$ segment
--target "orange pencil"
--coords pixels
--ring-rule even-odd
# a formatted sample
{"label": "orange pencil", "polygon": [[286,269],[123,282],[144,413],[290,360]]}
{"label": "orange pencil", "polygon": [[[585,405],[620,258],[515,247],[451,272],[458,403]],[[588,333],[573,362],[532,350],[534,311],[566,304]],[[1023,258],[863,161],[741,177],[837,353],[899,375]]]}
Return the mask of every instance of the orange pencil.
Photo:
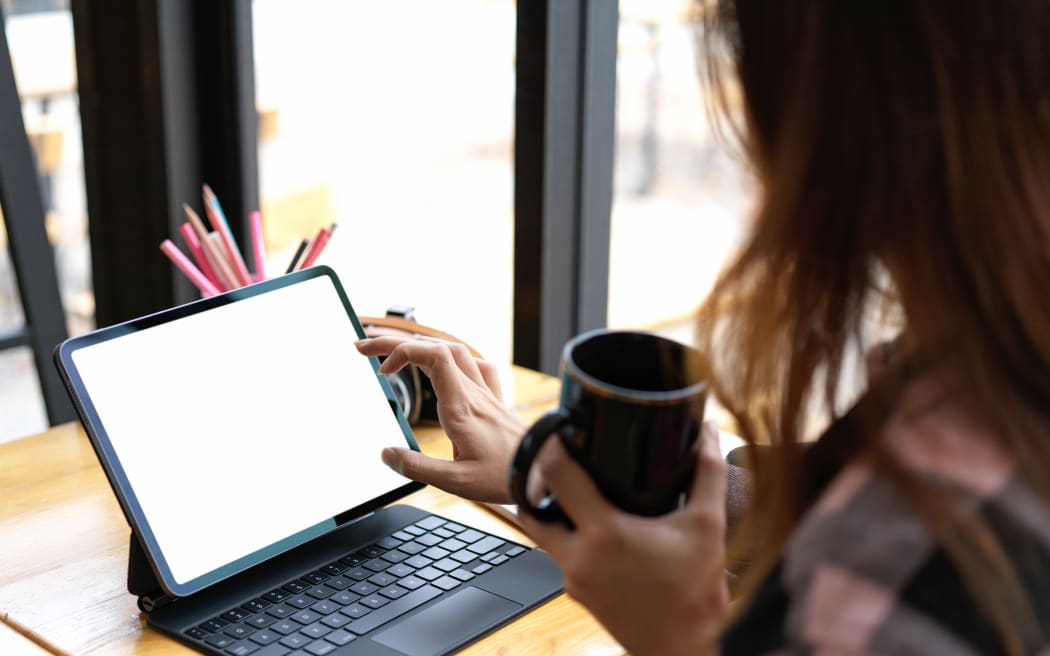
{"label": "orange pencil", "polygon": [[205,240],[202,245],[206,257],[209,261],[219,278],[221,283],[229,289],[236,289],[241,286],[235,274],[224,256],[221,239],[214,231],[206,235]]}
{"label": "orange pencil", "polygon": [[206,214],[212,226],[219,235],[233,270],[240,285],[248,285],[252,283],[252,279],[231,232],[221,207],[216,196],[209,186],[205,184],[202,188]]}

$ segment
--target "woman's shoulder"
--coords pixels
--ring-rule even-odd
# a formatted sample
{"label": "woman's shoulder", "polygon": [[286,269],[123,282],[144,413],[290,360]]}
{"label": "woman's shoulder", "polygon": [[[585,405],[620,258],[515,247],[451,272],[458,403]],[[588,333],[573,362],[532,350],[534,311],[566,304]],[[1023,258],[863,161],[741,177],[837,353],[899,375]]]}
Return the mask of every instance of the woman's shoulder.
{"label": "woman's shoulder", "polygon": [[[908,474],[948,492],[968,514],[988,528],[1006,552],[1036,606],[1043,606],[1050,569],[1050,508],[1017,479],[1015,463],[1006,453],[987,423],[970,407],[953,401],[927,380],[909,385],[881,433],[877,448],[845,465],[829,483],[793,534],[778,568],[770,575],[757,599],[766,601],[767,617],[778,616],[775,622],[785,644],[829,647],[838,652],[956,654],[997,652],[999,639],[976,606],[965,582],[899,485],[900,478],[885,464],[887,456]],[[1033,609],[1048,619],[1049,605]],[[770,614],[772,604],[781,607]]]}

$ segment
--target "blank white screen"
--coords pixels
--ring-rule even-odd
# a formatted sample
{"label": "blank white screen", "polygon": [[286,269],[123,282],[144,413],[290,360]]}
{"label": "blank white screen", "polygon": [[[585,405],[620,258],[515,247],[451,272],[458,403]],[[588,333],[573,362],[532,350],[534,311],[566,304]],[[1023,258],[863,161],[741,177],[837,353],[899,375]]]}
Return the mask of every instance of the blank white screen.
{"label": "blank white screen", "polygon": [[355,350],[356,333],[332,284],[327,277],[318,277],[72,352],[73,361],[176,582],[180,585],[407,483],[381,463],[379,455],[383,446],[405,446],[405,438],[368,360]]}

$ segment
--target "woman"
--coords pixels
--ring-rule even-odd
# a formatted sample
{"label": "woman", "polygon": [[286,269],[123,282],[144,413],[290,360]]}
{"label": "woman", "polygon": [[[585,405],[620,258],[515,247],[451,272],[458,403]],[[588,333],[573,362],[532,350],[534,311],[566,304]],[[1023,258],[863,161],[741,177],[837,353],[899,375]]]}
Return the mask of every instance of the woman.
{"label": "woman", "polygon": [[[1050,306],[1044,297],[1050,285],[1050,3],[1045,0],[726,1],[704,7],[707,80],[726,98],[720,58],[730,59],[743,101],[742,141],[762,192],[751,235],[706,302],[699,323],[699,341],[713,362],[713,385],[719,400],[737,416],[746,440],[780,445],[756,461],[754,500],[733,544],[750,564],[736,616],[729,618],[724,549],[724,470],[710,431],[705,432],[694,486],[685,508],[660,518],[631,517],[610,506],[556,440],[549,440],[539,474],[576,525],[575,531],[523,518],[528,533],[561,564],[568,589],[629,649],[636,654],[808,652],[853,653],[1047,653],[1050,634]],[[444,343],[384,338],[361,343],[363,354],[390,353],[384,372],[415,362],[435,379],[443,425],[456,447],[455,462],[439,462],[411,452],[387,450],[383,460],[406,475],[472,498],[506,502],[505,471],[522,429],[504,409],[491,367]],[[870,377],[866,394],[808,451],[799,447],[803,424],[816,401],[838,408],[840,373],[863,344],[866,312],[890,298],[905,325],[885,372]]]}

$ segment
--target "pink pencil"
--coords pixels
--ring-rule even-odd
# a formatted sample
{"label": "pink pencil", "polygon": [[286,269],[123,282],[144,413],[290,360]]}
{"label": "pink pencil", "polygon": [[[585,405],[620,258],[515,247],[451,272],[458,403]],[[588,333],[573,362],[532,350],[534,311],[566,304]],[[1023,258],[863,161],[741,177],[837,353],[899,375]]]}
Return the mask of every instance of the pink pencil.
{"label": "pink pencil", "polygon": [[159,246],[162,251],[187,277],[205,296],[213,296],[221,293],[186,256],[178,248],[170,239],[167,239]]}
{"label": "pink pencil", "polygon": [[252,211],[249,218],[253,248],[253,253],[255,269],[254,280],[258,282],[266,279],[264,262],[265,258],[265,253],[262,224],[261,215],[260,211]]}
{"label": "pink pencil", "polygon": [[307,255],[304,259],[302,265],[298,268],[303,269],[310,267],[316,261],[327,244],[335,227],[335,223],[329,228],[322,228],[313,242]]}
{"label": "pink pencil", "polygon": [[186,222],[180,226],[180,232],[194,260],[206,278],[218,289],[222,287],[203,252],[202,247],[194,229],[190,223]]}
{"label": "pink pencil", "polygon": [[204,205],[206,214],[213,228],[219,235],[227,254],[227,258],[232,267],[240,285],[248,285],[252,283],[248,270],[234,240],[216,197],[208,185],[204,185]]}

